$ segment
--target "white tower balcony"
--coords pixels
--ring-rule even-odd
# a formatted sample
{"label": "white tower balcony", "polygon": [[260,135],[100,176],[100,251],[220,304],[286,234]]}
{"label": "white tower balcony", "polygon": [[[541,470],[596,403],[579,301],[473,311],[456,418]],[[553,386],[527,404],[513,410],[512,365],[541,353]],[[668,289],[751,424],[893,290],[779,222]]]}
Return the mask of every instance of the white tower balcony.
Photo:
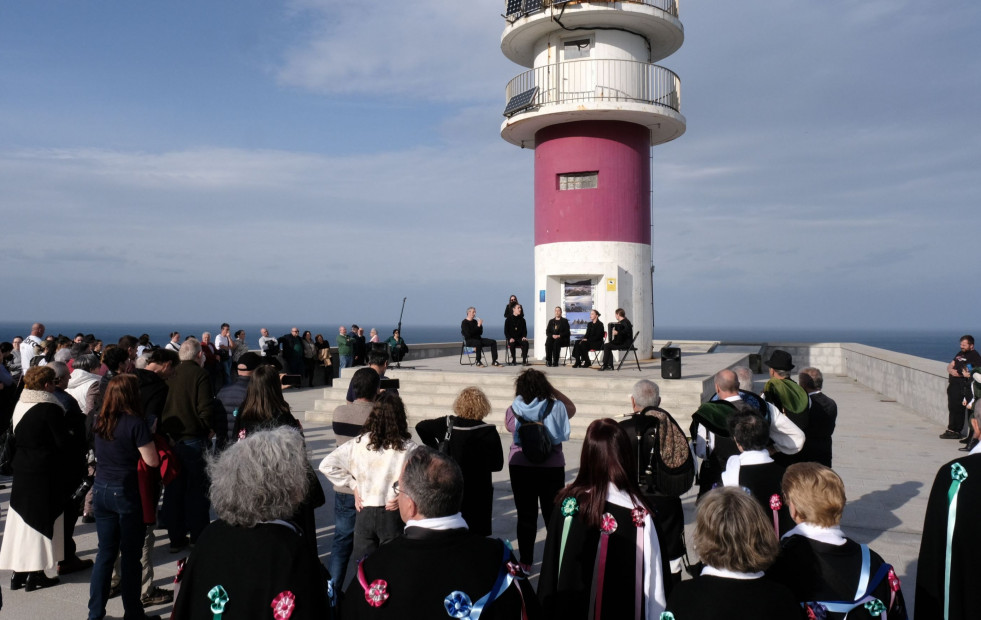
{"label": "white tower balcony", "polygon": [[[632,60],[610,59],[583,59],[550,64],[529,70],[511,79],[506,90],[506,101],[518,103],[517,108],[508,111],[500,135],[510,143],[526,148],[534,148],[537,131],[551,125],[582,120],[605,120],[629,122],[647,127],[651,133],[651,145],[667,142],[682,135],[686,128],[686,121],[680,110],[681,103],[680,80],[674,72],[658,65]],[[525,101],[520,101],[522,93]]]}
{"label": "white tower balcony", "polygon": [[501,43],[502,52],[513,62],[528,67],[543,64],[538,57],[542,42],[551,36],[565,36],[571,31],[596,27],[626,31],[647,40],[646,58],[650,62],[657,62],[678,50],[684,42],[684,28],[678,17],[678,0],[602,0],[565,2],[558,0],[506,0],[507,24],[503,33]]}

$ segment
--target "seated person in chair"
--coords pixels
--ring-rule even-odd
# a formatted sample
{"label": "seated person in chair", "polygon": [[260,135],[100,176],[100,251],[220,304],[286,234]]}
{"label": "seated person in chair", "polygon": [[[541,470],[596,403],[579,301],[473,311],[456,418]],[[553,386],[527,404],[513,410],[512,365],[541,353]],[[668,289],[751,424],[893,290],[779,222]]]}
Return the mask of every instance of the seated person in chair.
{"label": "seated person in chair", "polygon": [[461,322],[461,333],[466,346],[475,348],[476,357],[476,365],[483,368],[482,357],[482,348],[489,347],[491,351],[493,366],[501,366],[497,360],[497,345],[496,341],[482,337],[483,332],[482,319],[476,318],[476,309],[472,306],[467,309],[467,318]]}
{"label": "seated person in chair", "polygon": [[512,307],[512,314],[505,320],[505,337],[510,355],[509,364],[516,365],[516,349],[520,347],[522,354],[522,365],[528,365],[527,358],[529,343],[527,337],[527,327],[521,304],[515,303]]}
{"label": "seated person in chair", "polygon": [[574,368],[584,367],[587,368],[591,366],[591,361],[588,354],[592,350],[602,350],[605,336],[604,328],[599,319],[601,315],[597,310],[593,309],[590,313],[591,321],[587,324],[585,336],[581,339],[577,341],[573,349],[573,355],[575,359]]}
{"label": "seated person in chair", "polygon": [[616,322],[610,324],[610,339],[603,347],[603,364],[600,370],[613,370],[613,350],[629,350],[633,340],[633,336],[632,323],[625,317],[625,312],[622,308],[618,308],[615,312]]}
{"label": "seated person in chair", "polygon": [[560,349],[563,347],[568,347],[570,342],[570,326],[568,320],[562,316],[562,312],[561,307],[557,306],[554,310],[554,318],[547,323],[545,347],[546,355],[546,366],[558,367]]}

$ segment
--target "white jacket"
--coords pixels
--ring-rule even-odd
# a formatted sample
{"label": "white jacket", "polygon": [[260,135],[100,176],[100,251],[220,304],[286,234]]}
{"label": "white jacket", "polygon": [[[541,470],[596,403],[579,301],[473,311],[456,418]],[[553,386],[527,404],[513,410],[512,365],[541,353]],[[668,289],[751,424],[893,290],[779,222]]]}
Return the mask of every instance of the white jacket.
{"label": "white jacket", "polygon": [[382,507],[396,496],[392,486],[398,479],[408,453],[418,446],[411,440],[406,440],[404,450],[399,451],[390,449],[378,451],[369,448],[369,434],[362,434],[337,448],[323,459],[319,466],[320,470],[333,485],[340,487],[346,487],[358,492],[364,506]]}

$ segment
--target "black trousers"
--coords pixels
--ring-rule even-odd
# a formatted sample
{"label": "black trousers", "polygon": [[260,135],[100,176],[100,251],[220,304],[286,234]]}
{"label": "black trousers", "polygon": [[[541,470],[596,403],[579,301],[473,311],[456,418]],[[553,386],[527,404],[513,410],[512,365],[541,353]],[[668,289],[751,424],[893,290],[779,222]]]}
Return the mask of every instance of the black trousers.
{"label": "black trousers", "polygon": [[521,348],[523,361],[526,361],[529,348],[529,344],[527,340],[508,342],[508,346],[510,353],[510,361],[516,362],[516,348]]}
{"label": "black trousers", "polygon": [[534,564],[534,549],[538,526],[538,512],[540,506],[545,525],[549,525],[556,495],[565,485],[564,467],[541,467],[509,465],[509,472],[517,517],[517,534],[520,562],[529,565]]}
{"label": "black trousers", "polygon": [[951,377],[948,381],[947,393],[949,417],[948,420],[948,429],[955,432],[959,433],[963,430],[966,409],[963,403],[969,383],[967,379],[955,378]]}
{"label": "black trousers", "polygon": [[624,350],[628,349],[628,345],[608,343],[603,345],[603,367],[613,367],[613,356],[612,351],[617,350]]}
{"label": "black trousers", "polygon": [[498,358],[497,345],[496,341],[486,338],[481,338],[477,339],[470,339],[466,341],[467,346],[473,347],[475,350],[477,362],[482,364],[482,349],[485,347],[490,348],[492,357],[492,361],[496,363]]}
{"label": "black trousers", "polygon": [[561,339],[555,339],[548,336],[545,342],[546,360],[553,366],[557,366],[558,364],[560,352],[562,347],[568,346],[568,342]]}

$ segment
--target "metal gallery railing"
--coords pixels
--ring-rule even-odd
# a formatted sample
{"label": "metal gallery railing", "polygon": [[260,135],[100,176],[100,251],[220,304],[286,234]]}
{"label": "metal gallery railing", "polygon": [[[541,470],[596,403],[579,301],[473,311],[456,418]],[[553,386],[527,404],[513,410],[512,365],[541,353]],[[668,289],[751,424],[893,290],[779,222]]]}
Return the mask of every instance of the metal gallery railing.
{"label": "metal gallery railing", "polygon": [[[552,5],[558,11],[563,5],[580,4],[579,0],[566,1],[536,0],[505,0],[505,17],[514,18],[542,11]],[[641,4],[659,9],[675,17],[679,16],[678,0],[590,0],[588,4]]]}
{"label": "metal gallery railing", "polygon": [[580,59],[537,67],[518,75],[509,82],[506,89],[506,100],[537,87],[537,95],[530,105],[538,107],[554,104],[588,102],[634,102],[664,106],[680,113],[680,80],[674,72],[654,64],[628,60],[604,59]]}

